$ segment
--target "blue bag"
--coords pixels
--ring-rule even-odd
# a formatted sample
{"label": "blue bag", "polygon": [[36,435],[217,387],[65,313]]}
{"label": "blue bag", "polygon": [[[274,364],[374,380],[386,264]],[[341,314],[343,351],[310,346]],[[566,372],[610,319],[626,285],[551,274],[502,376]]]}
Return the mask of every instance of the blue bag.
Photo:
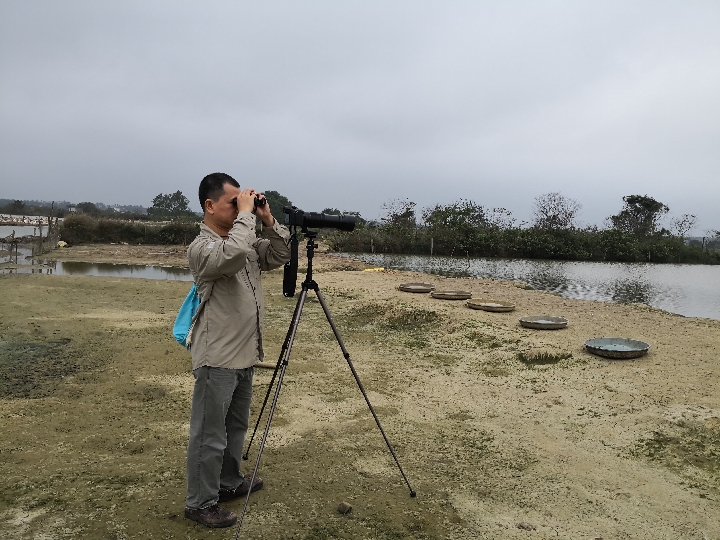
{"label": "blue bag", "polygon": [[191,329],[194,323],[194,320],[201,302],[200,296],[198,294],[196,285],[194,282],[189,292],[182,304],[178,312],[173,329],[173,334],[177,342],[189,349],[188,337]]}

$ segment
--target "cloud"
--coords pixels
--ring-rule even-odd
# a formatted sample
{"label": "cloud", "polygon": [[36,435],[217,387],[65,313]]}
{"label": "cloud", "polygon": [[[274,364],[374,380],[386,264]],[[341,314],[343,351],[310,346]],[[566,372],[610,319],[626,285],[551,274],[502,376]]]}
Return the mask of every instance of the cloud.
{"label": "cloud", "polygon": [[621,207],[623,194],[647,193],[667,203],[673,212],[699,214],[701,227],[720,227],[715,215],[720,196],[720,104],[715,96],[720,95],[720,9],[715,3],[625,2],[359,2],[213,2],[195,5],[170,2],[27,2],[0,3],[0,196],[148,204],[157,193],[182,189],[191,200],[202,175],[222,169],[247,185],[280,191],[308,211],[333,206],[376,218],[384,201],[408,196],[422,207],[468,197],[484,205],[509,207],[521,219],[528,218],[534,196],[558,190],[584,204],[582,219],[595,224]]}

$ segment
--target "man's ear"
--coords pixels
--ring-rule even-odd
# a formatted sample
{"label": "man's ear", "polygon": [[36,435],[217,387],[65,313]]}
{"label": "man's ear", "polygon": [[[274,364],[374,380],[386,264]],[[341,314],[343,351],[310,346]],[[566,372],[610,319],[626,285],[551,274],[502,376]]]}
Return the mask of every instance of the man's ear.
{"label": "man's ear", "polygon": [[209,198],[205,200],[205,212],[210,214],[214,214],[214,201]]}

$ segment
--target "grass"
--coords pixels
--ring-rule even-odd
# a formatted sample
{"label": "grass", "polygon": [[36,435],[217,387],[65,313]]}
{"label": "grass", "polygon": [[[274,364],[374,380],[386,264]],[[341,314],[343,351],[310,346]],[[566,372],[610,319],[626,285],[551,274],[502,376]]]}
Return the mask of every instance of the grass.
{"label": "grass", "polygon": [[720,426],[707,422],[688,422],[684,421],[674,424],[665,426],[661,429],[655,431],[648,437],[638,442],[630,452],[637,457],[641,457],[654,461],[679,473],[691,481],[692,487],[712,490],[720,494]]}
{"label": "grass", "polygon": [[497,340],[495,336],[481,332],[477,331],[471,331],[464,336],[472,343],[478,347],[483,348],[487,348],[492,349],[499,348],[502,344]]}
{"label": "grass", "polygon": [[565,351],[521,351],[516,354],[516,358],[525,365],[531,367],[542,365],[553,365],[559,363],[560,361],[572,358],[573,354]]}
{"label": "grass", "polygon": [[429,310],[408,305],[404,303],[394,304],[387,302],[369,302],[356,304],[352,309],[347,309],[337,317],[338,325],[342,328],[341,333],[347,332],[355,334],[359,331],[366,331],[385,337],[392,336],[394,342],[412,350],[426,349],[430,346],[433,327],[442,320],[440,315],[433,310]]}

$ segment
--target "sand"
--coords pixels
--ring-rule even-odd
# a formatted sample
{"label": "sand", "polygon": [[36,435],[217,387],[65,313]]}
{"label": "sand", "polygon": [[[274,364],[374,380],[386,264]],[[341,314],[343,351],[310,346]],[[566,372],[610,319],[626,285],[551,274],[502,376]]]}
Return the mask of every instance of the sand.
{"label": "sand", "polygon": [[[413,499],[365,403],[312,291],[308,296],[260,469],[266,488],[253,495],[241,534],[243,538],[366,539],[429,538],[585,538],[720,539],[720,322],[682,317],[644,306],[569,300],[502,281],[444,278],[397,271],[365,272],[361,262],[318,254],[315,276],[369,397],[417,497]],[[232,538],[235,529],[211,531],[183,518],[185,450],[192,385],[189,354],[172,340],[170,330],[175,313],[188,289],[188,283],[114,278],[34,275],[1,275],[0,284],[0,538]],[[182,262],[183,247],[81,246],[52,253],[92,262]],[[296,302],[281,294],[282,271],[265,274],[267,363],[275,363]],[[428,295],[400,292],[396,286],[405,282],[432,282],[438,289],[471,291],[473,296],[517,304],[514,312],[497,313],[468,309],[462,301],[435,300]],[[582,350],[585,339],[605,336],[636,338],[651,344],[650,353],[636,360],[606,360]],[[554,332],[520,328],[519,316],[552,315],[568,318],[569,327]],[[258,414],[272,371],[257,369],[252,419]],[[337,512],[342,501],[353,506],[347,514]],[[238,512],[243,501],[226,505]]]}

